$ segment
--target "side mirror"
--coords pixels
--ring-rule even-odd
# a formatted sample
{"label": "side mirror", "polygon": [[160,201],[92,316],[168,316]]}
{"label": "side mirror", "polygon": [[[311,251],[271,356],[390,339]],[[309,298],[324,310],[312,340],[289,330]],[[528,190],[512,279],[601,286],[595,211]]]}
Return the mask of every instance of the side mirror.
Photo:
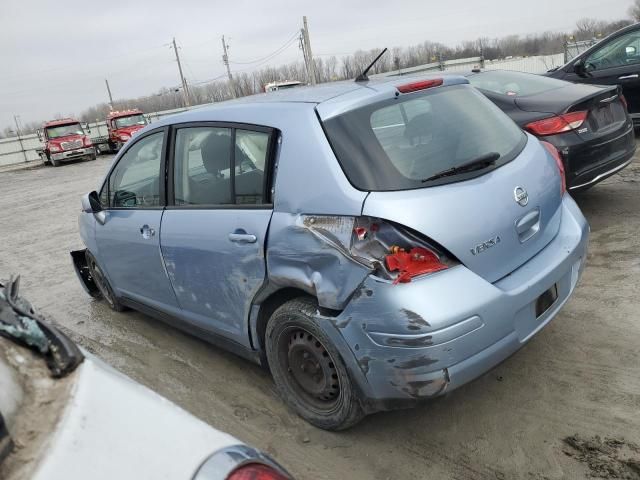
{"label": "side mirror", "polygon": [[37,132],[36,133],[40,142],[43,142],[42,133],[43,132],[39,129],[35,131]]}
{"label": "side mirror", "polygon": [[82,197],[82,211],[86,213],[92,213],[96,219],[99,223],[104,224],[106,217],[103,207],[101,204],[99,197],[96,191],[92,191],[91,193],[87,194]]}
{"label": "side mirror", "polygon": [[574,63],[574,73],[582,77],[586,77],[586,68],[584,63],[583,60],[578,60],[578,61]]}
{"label": "side mirror", "polygon": [[91,133],[91,129],[89,123],[85,123],[84,128],[85,126],[86,131],[89,133]]}

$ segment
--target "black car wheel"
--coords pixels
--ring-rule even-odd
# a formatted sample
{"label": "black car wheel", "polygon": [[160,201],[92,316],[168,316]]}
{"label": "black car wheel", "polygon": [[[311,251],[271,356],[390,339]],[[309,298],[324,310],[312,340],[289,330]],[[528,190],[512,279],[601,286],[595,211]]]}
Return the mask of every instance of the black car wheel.
{"label": "black car wheel", "polygon": [[276,385],[284,401],[303,418],[317,427],[328,430],[339,430],[348,428],[358,422],[363,416],[357,392],[351,380],[346,367],[339,353],[330,340],[317,325],[315,317],[318,305],[311,299],[302,297],[285,303],[274,312],[267,326],[265,339],[267,359]]}
{"label": "black car wheel", "polygon": [[111,309],[118,312],[122,312],[126,309],[118,300],[113,291],[107,279],[101,270],[92,254],[87,251],[86,256],[87,263],[92,279],[105,300]]}

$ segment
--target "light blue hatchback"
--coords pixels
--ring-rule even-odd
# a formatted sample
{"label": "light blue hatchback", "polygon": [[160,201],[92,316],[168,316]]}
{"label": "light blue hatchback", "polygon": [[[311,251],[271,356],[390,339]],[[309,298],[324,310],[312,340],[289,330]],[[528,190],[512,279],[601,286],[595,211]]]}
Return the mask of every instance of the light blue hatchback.
{"label": "light blue hatchback", "polygon": [[282,398],[296,412],[317,427],[340,430],[356,423],[364,414],[407,405],[448,392],[476,378],[515,352],[557,314],[576,286],[585,262],[589,227],[574,201],[566,194],[562,164],[554,148],[525,133],[462,77],[447,76],[330,84],[261,95],[177,115],[146,127],[120,151],[98,191],[85,195],[79,224],[86,250],[71,252],[79,276],[90,295],[103,297],[115,311],[130,306],[269,367]]}

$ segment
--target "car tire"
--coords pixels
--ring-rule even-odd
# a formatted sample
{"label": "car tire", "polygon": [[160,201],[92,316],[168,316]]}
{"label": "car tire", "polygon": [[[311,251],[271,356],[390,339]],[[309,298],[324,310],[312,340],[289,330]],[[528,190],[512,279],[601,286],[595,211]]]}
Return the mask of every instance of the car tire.
{"label": "car tire", "polygon": [[108,306],[113,310],[117,312],[121,312],[126,310],[126,307],[120,303],[113,291],[106,277],[98,265],[93,255],[87,250],[86,254],[86,259],[92,279]]}
{"label": "car tire", "polygon": [[357,390],[352,381],[346,366],[340,354],[330,339],[318,325],[317,314],[318,306],[313,298],[301,297],[286,302],[275,310],[268,322],[265,335],[266,353],[268,363],[275,383],[284,402],[301,417],[318,428],[329,430],[342,430],[352,426],[362,419],[364,415]]}
{"label": "car tire", "polygon": [[97,159],[97,153],[95,147],[94,150],[90,157],[89,156],[89,161],[93,161]]}

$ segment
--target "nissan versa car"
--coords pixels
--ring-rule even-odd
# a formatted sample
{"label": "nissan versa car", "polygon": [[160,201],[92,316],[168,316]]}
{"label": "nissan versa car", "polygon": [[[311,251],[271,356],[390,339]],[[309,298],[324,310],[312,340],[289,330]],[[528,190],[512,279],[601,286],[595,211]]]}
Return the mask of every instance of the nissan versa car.
{"label": "nissan versa car", "polygon": [[103,296],[115,311],[130,307],[170,322],[269,367],[282,399],[298,414],[321,429],[342,429],[354,424],[366,413],[404,406],[451,391],[484,373],[516,351],[555,316],[574,290],[584,265],[589,227],[575,203],[566,192],[562,162],[555,148],[526,133],[462,77],[427,77],[378,81],[344,82],[264,94],[171,117],[148,126],[121,151],[97,191],[83,197],[79,225],[85,250],[71,252],[76,269],[89,294]]}
{"label": "nissan versa car", "polygon": [[28,302],[18,295],[18,278],[0,285],[0,478],[4,480],[88,480],[142,479],[193,480],[290,480],[286,472],[266,455],[207,425],[158,395],[114,370],[93,356],[80,350],[72,341],[35,311]]}
{"label": "nissan versa car", "polygon": [[475,71],[467,75],[468,80],[524,129],[555,146],[560,153],[565,169],[567,186],[570,191],[586,189],[620,171],[631,163],[636,148],[633,123],[627,112],[625,98],[618,86],[581,85],[537,75],[517,72],[496,70],[480,72]]}

